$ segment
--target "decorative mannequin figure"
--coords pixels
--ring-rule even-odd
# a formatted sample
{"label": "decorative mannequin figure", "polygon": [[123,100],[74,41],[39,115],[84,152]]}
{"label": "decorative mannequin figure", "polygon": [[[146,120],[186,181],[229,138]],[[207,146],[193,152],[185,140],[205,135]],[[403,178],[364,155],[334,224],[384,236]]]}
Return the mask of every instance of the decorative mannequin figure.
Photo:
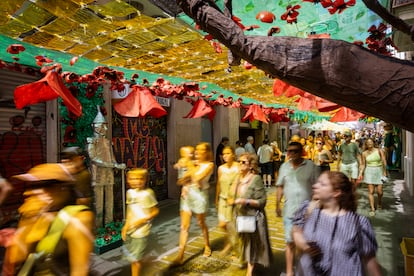
{"label": "decorative mannequin figure", "polygon": [[91,161],[92,181],[92,186],[94,187],[95,197],[96,219],[96,227],[102,227],[113,220],[113,197],[114,175],[113,168],[125,169],[125,164],[121,163],[122,164],[117,163],[114,157],[111,143],[106,136],[107,134],[107,123],[100,110],[99,106],[97,106],[98,112],[92,124],[94,131],[94,137],[87,138],[88,148],[88,153]]}

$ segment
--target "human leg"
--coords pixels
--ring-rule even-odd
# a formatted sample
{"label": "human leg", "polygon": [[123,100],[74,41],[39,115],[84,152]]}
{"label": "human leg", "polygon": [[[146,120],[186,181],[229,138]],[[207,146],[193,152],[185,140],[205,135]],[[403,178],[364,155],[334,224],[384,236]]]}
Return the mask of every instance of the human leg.
{"label": "human leg", "polygon": [[372,215],[371,211],[372,213],[373,211],[375,216],[375,208],[374,191],[375,191],[374,186],[373,184],[368,184],[368,195],[370,207],[371,210],[370,215]]}
{"label": "human leg", "polygon": [[383,185],[379,184],[381,185],[376,185],[377,193],[378,197],[377,208],[378,210],[382,209],[382,205],[383,189]]}
{"label": "human leg", "polygon": [[286,263],[286,275],[288,276],[292,276],[294,275],[293,266],[294,264],[295,246],[293,242],[288,242],[286,245],[285,257]]}
{"label": "human leg", "polygon": [[254,267],[254,263],[248,263],[247,266],[246,276],[252,276],[253,274]]}
{"label": "human leg", "polygon": [[140,261],[136,261],[138,262],[132,262],[131,265],[131,276],[138,276],[140,275],[141,267],[142,265]]}
{"label": "human leg", "polygon": [[208,257],[211,256],[211,250],[209,242],[209,237],[208,228],[205,222],[205,213],[201,213],[203,214],[197,214],[197,221],[202,231],[203,236],[205,244],[204,252],[204,256]]}
{"label": "human leg", "polygon": [[179,244],[179,249],[178,254],[175,260],[174,261],[175,264],[182,264],[184,255],[185,248],[188,238],[188,232],[190,227],[191,217],[191,212],[185,211],[181,211],[180,213],[181,223],[180,227]]}

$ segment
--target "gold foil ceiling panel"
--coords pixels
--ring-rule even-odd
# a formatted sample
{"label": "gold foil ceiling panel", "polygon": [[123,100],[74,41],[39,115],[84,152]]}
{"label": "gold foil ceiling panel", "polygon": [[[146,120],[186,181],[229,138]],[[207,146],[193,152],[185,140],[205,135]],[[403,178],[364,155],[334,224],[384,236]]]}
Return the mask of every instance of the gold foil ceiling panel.
{"label": "gold foil ceiling panel", "polygon": [[55,36],[51,34],[43,32],[37,32],[30,36],[27,36],[22,40],[28,43],[34,44],[39,46],[48,45],[49,41],[56,37]]}
{"label": "gold foil ceiling panel", "polygon": [[103,5],[98,5],[92,4],[88,6],[88,8],[101,15],[112,18],[126,18],[127,16],[140,14],[139,13],[136,9],[125,2],[121,1],[111,1]]}
{"label": "gold foil ceiling panel", "polygon": [[64,52],[67,52],[67,49],[72,47],[75,43],[72,41],[66,40],[61,37],[55,37],[48,42],[48,47],[52,48],[52,49]]}
{"label": "gold foil ceiling panel", "polygon": [[64,18],[60,17],[62,18],[57,18],[48,24],[39,28],[42,30],[53,34],[62,35],[77,27],[80,27],[78,23],[68,18]]}
{"label": "gold foil ceiling panel", "polygon": [[46,10],[52,14],[59,17],[70,17],[82,6],[78,3],[76,3],[72,1],[52,0],[49,0],[45,1],[36,1],[36,5]]}
{"label": "gold foil ceiling panel", "polygon": [[74,46],[67,50],[67,52],[76,56],[81,56],[85,53],[92,50],[92,49],[96,48],[95,46],[87,44],[80,44],[78,43],[74,45]]}
{"label": "gold foil ceiling panel", "polygon": [[26,0],[2,0],[4,1],[0,1],[0,10],[3,15],[4,16],[0,16],[0,25],[3,25],[9,21],[12,16],[17,10],[21,8],[21,7],[25,1]]}
{"label": "gold foil ceiling panel", "polygon": [[141,45],[146,44],[159,39],[159,37],[154,34],[154,33],[146,31],[135,34],[130,34],[121,38],[125,41],[126,41],[132,45],[136,46],[137,47]]}
{"label": "gold foil ceiling panel", "polygon": [[96,61],[98,61],[112,55],[111,52],[109,52],[103,49],[94,49],[83,55],[86,58]]}
{"label": "gold foil ceiling panel", "polygon": [[33,3],[28,4],[30,5],[25,6],[25,7],[21,13],[16,16],[18,20],[34,27],[38,27],[43,25],[47,23],[52,20],[55,16],[44,9],[40,7]]}
{"label": "gold foil ceiling panel", "polygon": [[29,32],[29,31],[33,30],[33,26],[24,23],[17,20],[12,20],[7,23],[1,26],[0,27],[0,33],[5,34],[3,35],[9,36],[14,38],[18,38],[23,33]]}

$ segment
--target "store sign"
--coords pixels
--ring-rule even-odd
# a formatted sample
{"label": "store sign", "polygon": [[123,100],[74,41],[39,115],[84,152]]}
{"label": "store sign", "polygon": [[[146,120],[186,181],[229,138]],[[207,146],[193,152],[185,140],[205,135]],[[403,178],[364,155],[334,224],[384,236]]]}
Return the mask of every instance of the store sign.
{"label": "store sign", "polygon": [[155,98],[160,105],[162,106],[169,107],[170,105],[170,99],[168,98],[161,97],[155,96]]}

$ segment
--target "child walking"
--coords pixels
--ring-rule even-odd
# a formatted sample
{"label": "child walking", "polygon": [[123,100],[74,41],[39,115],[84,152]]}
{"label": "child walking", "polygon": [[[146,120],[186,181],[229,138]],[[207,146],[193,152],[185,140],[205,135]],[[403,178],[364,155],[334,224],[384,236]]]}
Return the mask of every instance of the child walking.
{"label": "child walking", "polygon": [[130,187],[127,191],[126,196],[126,200],[127,208],[125,224],[122,229],[122,238],[124,242],[123,252],[126,257],[131,263],[131,275],[136,276],[140,275],[142,263],[141,262],[145,254],[149,233],[150,235],[151,223],[152,219],[158,215],[159,211],[157,206],[158,202],[152,189],[147,188],[146,184],[148,179],[148,173],[147,169],[138,168],[132,169],[127,173],[127,182]]}

